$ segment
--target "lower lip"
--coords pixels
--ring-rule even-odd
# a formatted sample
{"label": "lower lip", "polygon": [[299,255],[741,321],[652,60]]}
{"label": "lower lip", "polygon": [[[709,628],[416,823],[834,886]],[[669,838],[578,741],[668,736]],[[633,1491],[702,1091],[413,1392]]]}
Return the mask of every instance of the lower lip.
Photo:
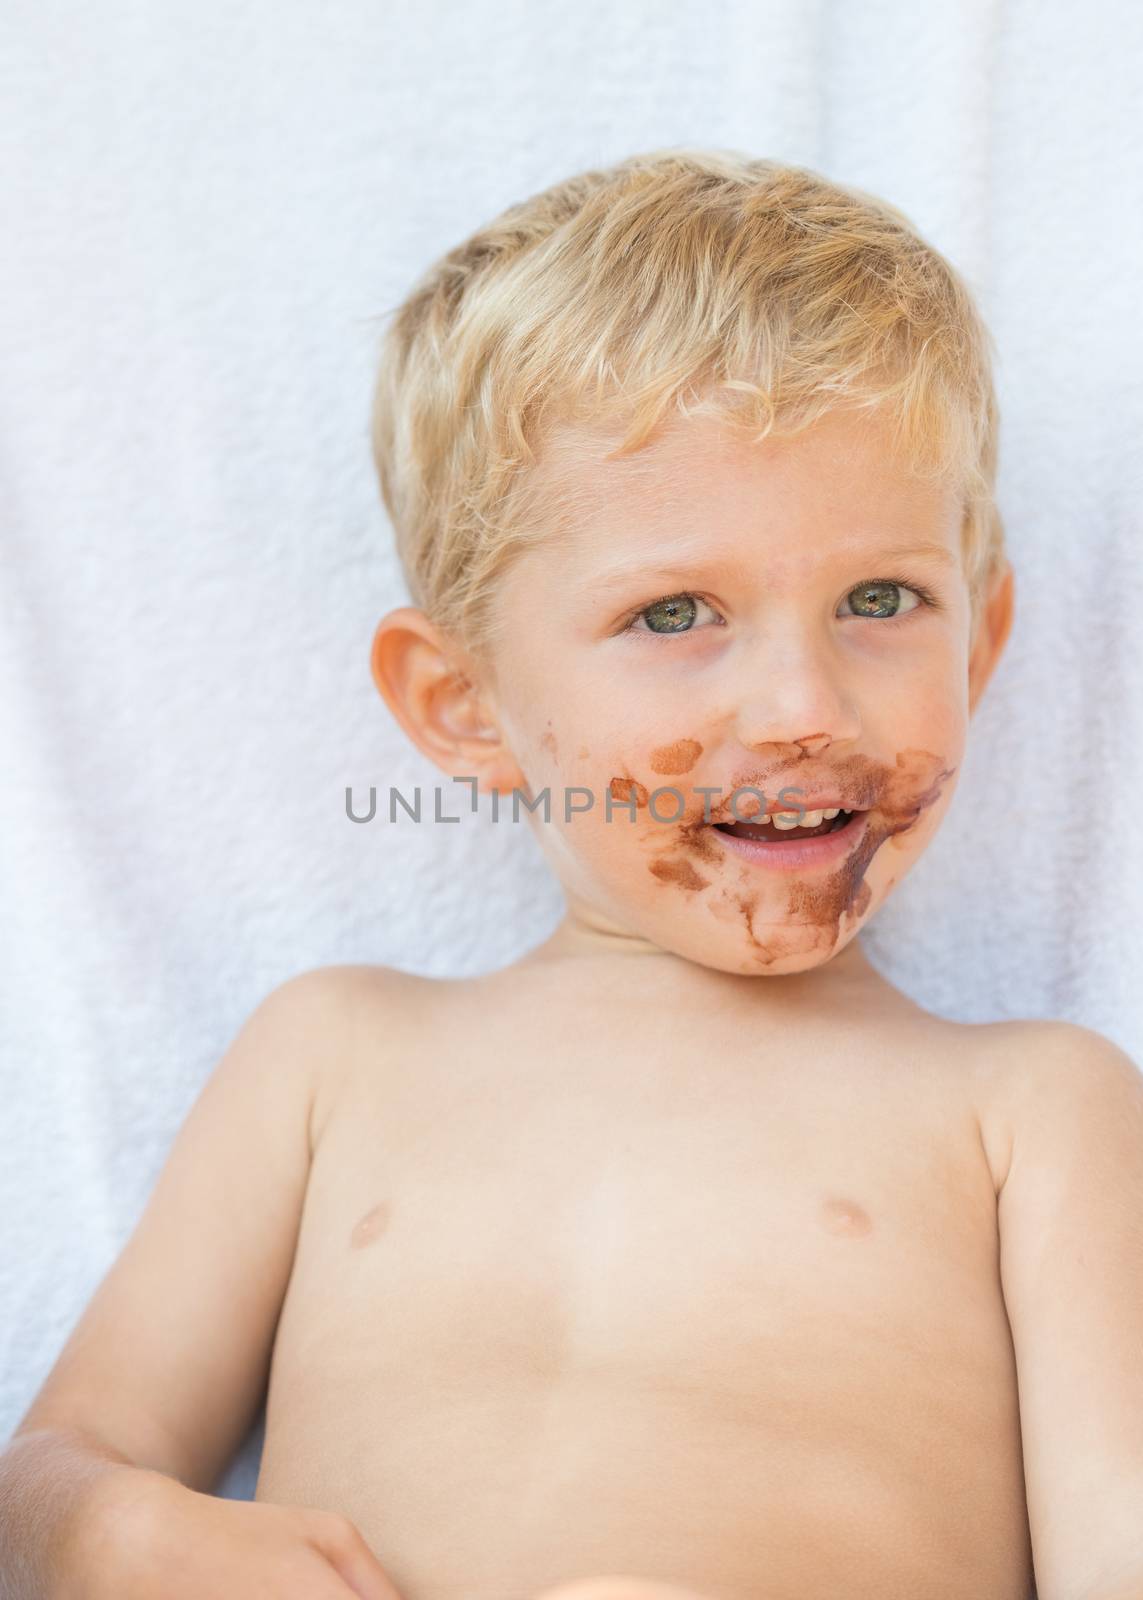
{"label": "lower lip", "polygon": [[723,847],[755,865],[774,871],[804,871],[836,863],[851,851],[865,832],[869,812],[854,812],[845,827],[811,839],[781,843],[747,838],[725,832],[712,825],[709,830]]}

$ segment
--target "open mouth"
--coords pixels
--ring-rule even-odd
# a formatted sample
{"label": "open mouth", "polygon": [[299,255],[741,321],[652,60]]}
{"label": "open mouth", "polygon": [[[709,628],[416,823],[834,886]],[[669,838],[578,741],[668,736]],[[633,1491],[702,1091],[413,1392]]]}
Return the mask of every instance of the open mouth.
{"label": "open mouth", "polygon": [[765,822],[745,822],[735,821],[713,824],[719,831],[742,839],[762,841],[769,843],[793,843],[822,836],[842,830],[855,818],[864,815],[862,811],[839,810],[835,817],[823,820],[817,825],[812,827],[800,826],[786,827],[778,825],[772,819]]}

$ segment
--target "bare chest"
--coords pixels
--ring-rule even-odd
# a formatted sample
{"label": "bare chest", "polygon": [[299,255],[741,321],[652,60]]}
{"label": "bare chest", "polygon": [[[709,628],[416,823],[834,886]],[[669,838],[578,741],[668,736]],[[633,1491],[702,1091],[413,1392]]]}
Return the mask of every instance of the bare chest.
{"label": "bare chest", "polygon": [[1024,1596],[1026,1548],[1014,1367],[997,1272],[994,1197],[970,1110],[938,1069],[830,1056],[822,1040],[742,1040],[740,1060],[692,1035],[601,1053],[598,1039],[562,1037],[530,1060],[520,1031],[465,1056],[451,1032],[398,1067],[349,1079],[316,1154],[294,1272],[278,1332],[259,1497],[339,1506],[353,1516],[410,1600],[518,1600],[559,1578],[620,1569],[716,1590],[728,1600],[774,1600],[835,1574],[855,1597],[911,1578],[928,1594]]}

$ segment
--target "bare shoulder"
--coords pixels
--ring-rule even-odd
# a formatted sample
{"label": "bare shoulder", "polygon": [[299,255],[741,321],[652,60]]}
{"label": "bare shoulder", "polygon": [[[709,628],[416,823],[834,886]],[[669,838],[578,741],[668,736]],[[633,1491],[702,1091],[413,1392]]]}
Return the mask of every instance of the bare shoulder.
{"label": "bare shoulder", "polygon": [[430,978],[380,964],[349,964],[313,969],[304,976],[320,986],[342,1009],[345,1016],[354,1026],[369,1029],[380,1023],[394,1027],[415,1015],[429,1005],[444,1003],[450,990],[463,987],[465,981]]}
{"label": "bare shoulder", "polygon": [[1098,1030],[1065,1020],[1025,1019],[973,1026],[970,1031],[974,1037],[969,1069],[981,1138],[998,1195],[1008,1178],[1017,1141],[1040,1138],[1052,1127],[1064,1138],[1068,1129],[1125,1115],[1143,1120],[1143,1073],[1129,1054]]}
{"label": "bare shoulder", "polygon": [[281,987],[295,990],[293,1003],[299,1026],[308,1032],[315,1072],[310,1128],[310,1150],[315,1150],[330,1115],[346,1083],[367,1052],[374,1070],[386,1047],[396,1049],[419,1017],[428,1016],[430,1000],[436,1006],[452,986],[448,981],[428,978],[380,964],[339,964],[307,969]]}

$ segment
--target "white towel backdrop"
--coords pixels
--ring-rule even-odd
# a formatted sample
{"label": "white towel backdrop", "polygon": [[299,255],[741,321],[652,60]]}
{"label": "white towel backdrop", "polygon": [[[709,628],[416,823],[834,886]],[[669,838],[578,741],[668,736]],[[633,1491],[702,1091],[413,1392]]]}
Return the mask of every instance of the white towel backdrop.
{"label": "white towel backdrop", "polygon": [[[446,808],[460,791],[407,744],[371,685],[367,659],[375,620],[406,600],[368,458],[368,403],[378,323],[429,261],[506,205],[575,170],[667,144],[711,144],[803,163],[893,199],[966,274],[997,337],[1003,426],[1001,495],[1017,577],[1018,613],[1010,645],[977,716],[953,807],[937,839],[863,938],[877,965],[925,1006],[963,1021],[1062,1016],[1104,1031],[1143,1063],[1140,795],[1143,790],[1143,338],[1138,296],[1143,270],[1143,24],[1132,0],[962,0],[954,6],[878,3],[469,0],[451,5],[287,0],[126,0],[95,7],[58,0],[8,0],[0,40],[0,686],[0,1206],[0,1433],[7,1437],[140,1213],[177,1129],[218,1056],[266,990],[293,973],[329,962],[376,962],[439,976],[500,967],[549,932],[563,904],[525,824],[492,827],[487,806],[458,826],[348,822],[343,789],[443,784]],[[252,1494],[261,1440],[256,1427],[220,1487],[238,1498]]]}

